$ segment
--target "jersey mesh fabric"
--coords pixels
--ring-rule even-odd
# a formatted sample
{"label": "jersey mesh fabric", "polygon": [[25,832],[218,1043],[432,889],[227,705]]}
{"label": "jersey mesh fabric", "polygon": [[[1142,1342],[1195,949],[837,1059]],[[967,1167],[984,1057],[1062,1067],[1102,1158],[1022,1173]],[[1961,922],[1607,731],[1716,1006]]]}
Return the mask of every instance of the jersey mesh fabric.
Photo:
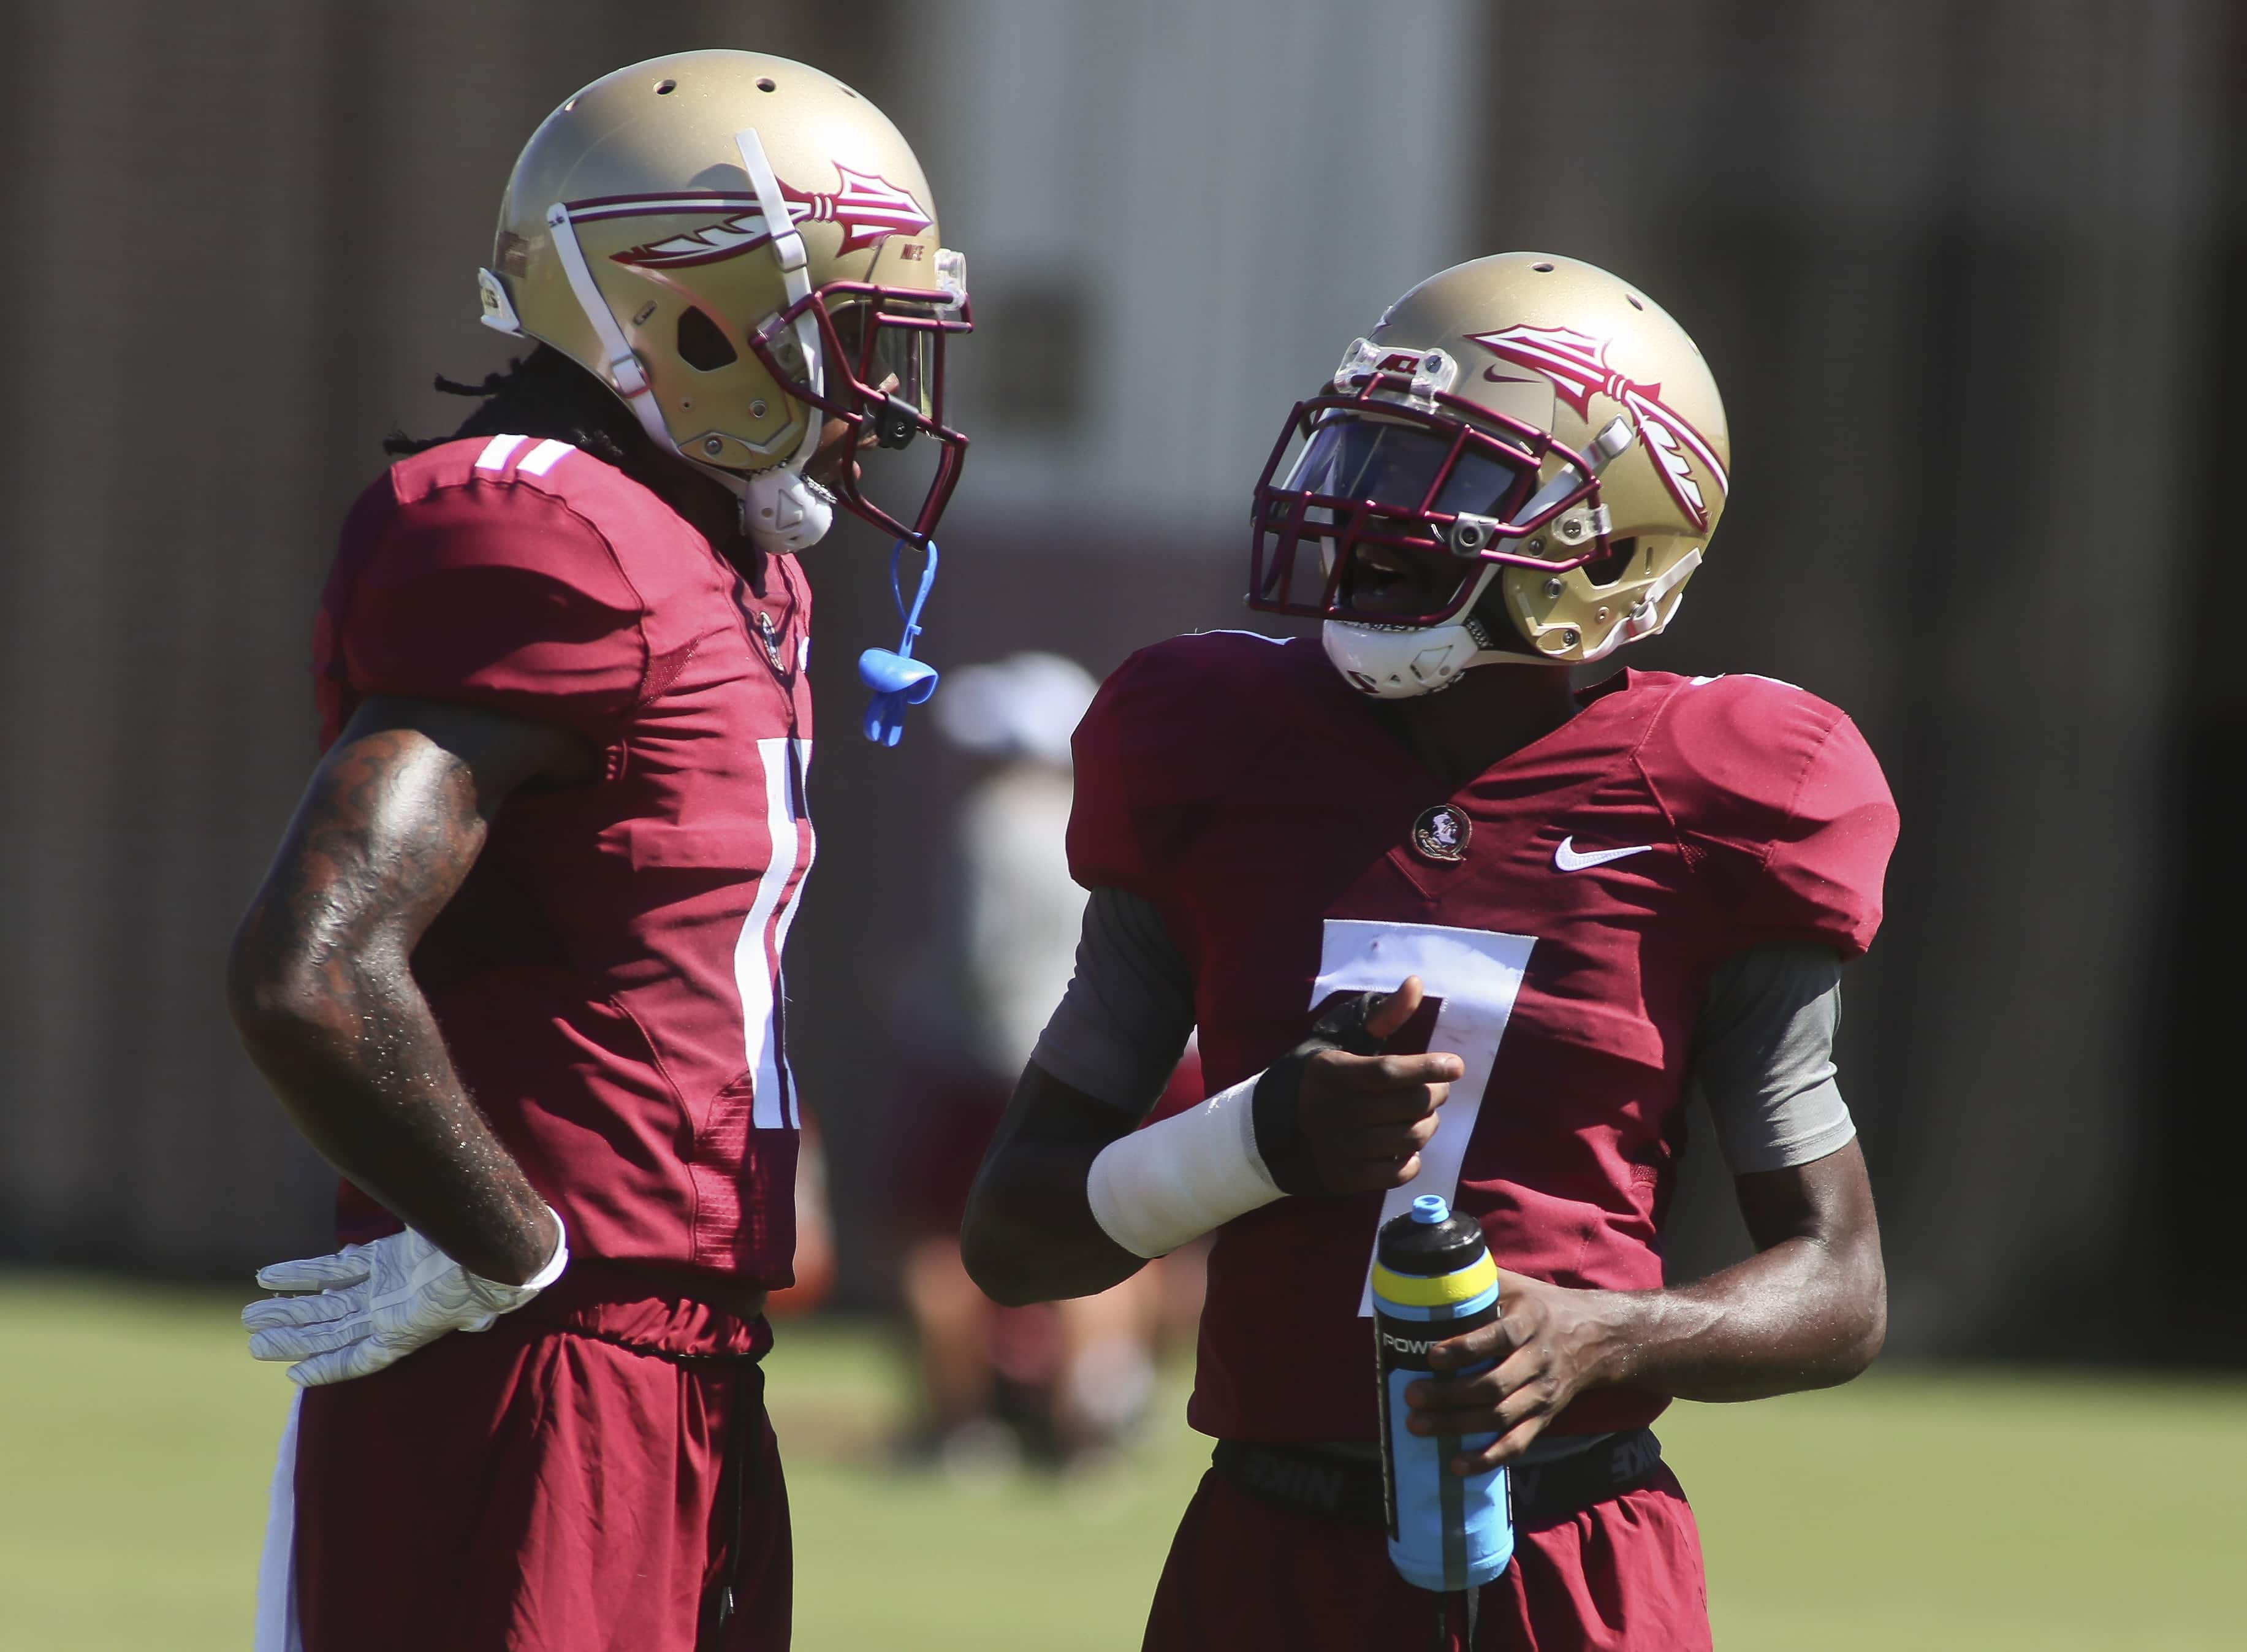
{"label": "jersey mesh fabric", "polygon": [[[1152,903],[1192,972],[1200,1049],[1212,1090],[1248,1079],[1301,1039],[1323,999],[1360,986],[1393,987],[1416,958],[1431,1000],[1391,1048],[1424,1048],[1432,1034],[1487,1078],[1455,1086],[1428,1158],[1451,1158],[1458,1182],[1431,1169],[1410,1191],[1442,1192],[1481,1222],[1499,1265],[1562,1285],[1628,1289],[1661,1284],[1660,1229],[1683,1142],[1685,1080],[1698,1012],[1722,960],[1760,941],[1804,941],[1853,957],[1873,938],[1896,817],[1876,762],[1842,713],[1800,689],[1758,678],[1695,679],[1627,671],[1584,693],[1577,716],[1453,792],[1426,772],[1327,665],[1316,644],[1220,633],[1176,639],[1136,654],[1110,679],[1078,731],[1071,868],[1087,886],[1125,889]],[[1371,1437],[1376,1422],[1359,1307],[1382,1198],[1281,1200],[1226,1225],[1213,1249],[1191,1420],[1219,1437],[1302,1442]],[[1663,1409],[1659,1398],[1608,1390],[1581,1398],[1558,1423],[1561,1431],[1593,1432],[1645,1423]],[[1414,847],[1415,826],[1442,807],[1465,845],[1458,861],[1430,858]]]}
{"label": "jersey mesh fabric", "polygon": [[[1736,1174],[1804,1164],[1838,1150],[1855,1135],[1835,1076],[1831,1047],[1839,1016],[1839,965],[1832,949],[1811,944],[1763,942],[1726,959],[1713,973],[1696,1033],[1688,1082],[1706,1100],[1727,1164]],[[1193,1028],[1192,978],[1152,905],[1124,891],[1098,890],[1087,904],[1075,973],[1031,1056],[1043,1070],[1085,1094],[1139,1118],[1152,1106]]]}
{"label": "jersey mesh fabric", "polygon": [[[602,778],[581,788],[518,790],[502,808],[468,881],[427,932],[412,960],[462,1080],[533,1184],[563,1216],[577,1254],[786,1285],[790,1278],[797,1113],[787,1065],[777,963],[813,845],[802,792],[812,724],[803,661],[809,593],[789,558],[775,559],[759,598],[695,530],[652,494],[606,464],[563,445],[504,437],[448,443],[399,463],[366,491],[349,515],[318,622],[314,659],[324,747],[370,695],[463,703],[574,729],[604,753]],[[339,1198],[339,1239],[361,1241],[397,1226],[385,1211],[345,1184]]]}

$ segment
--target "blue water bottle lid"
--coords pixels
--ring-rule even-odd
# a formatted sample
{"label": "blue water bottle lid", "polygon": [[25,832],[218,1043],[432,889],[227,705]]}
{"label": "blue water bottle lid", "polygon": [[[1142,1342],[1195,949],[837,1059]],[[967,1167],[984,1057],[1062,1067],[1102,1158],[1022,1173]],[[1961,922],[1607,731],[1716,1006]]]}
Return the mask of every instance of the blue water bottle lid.
{"label": "blue water bottle lid", "polygon": [[1420,1195],[1413,1200],[1410,1215],[1415,1222],[1430,1225],[1439,1225],[1448,1219],[1450,1212],[1447,1202],[1440,1195]]}

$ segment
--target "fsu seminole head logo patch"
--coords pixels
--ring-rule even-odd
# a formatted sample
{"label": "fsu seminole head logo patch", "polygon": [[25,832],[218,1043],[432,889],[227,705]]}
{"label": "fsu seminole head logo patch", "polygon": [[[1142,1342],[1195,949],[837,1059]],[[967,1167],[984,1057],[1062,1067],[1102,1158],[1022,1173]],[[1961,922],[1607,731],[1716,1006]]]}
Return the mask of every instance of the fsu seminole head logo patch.
{"label": "fsu seminole head logo patch", "polygon": [[1423,858],[1441,864],[1453,864],[1463,860],[1471,833],[1471,823],[1460,809],[1447,803],[1426,809],[1415,823],[1411,835],[1412,848]]}

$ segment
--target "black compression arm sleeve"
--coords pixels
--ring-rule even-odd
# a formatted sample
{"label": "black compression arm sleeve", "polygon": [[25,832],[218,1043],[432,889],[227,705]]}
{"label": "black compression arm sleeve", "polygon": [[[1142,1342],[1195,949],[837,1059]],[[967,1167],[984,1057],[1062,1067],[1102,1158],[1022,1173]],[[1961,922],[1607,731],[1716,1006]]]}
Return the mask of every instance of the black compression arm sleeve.
{"label": "black compression arm sleeve", "polygon": [[1074,976],[1033,1053],[1032,1061],[1055,1077],[1092,1097],[1142,1117],[1153,1108],[1178,1063],[1195,1023],[1192,973],[1170,937],[1159,911],[1140,897],[1113,889],[1096,889],[1088,901]]}

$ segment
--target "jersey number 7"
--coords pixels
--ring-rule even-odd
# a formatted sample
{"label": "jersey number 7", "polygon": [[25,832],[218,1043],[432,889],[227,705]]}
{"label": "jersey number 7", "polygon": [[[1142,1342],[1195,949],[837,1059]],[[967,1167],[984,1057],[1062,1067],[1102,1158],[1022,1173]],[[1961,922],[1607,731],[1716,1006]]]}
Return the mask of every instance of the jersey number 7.
{"label": "jersey number 7", "polygon": [[[1440,1000],[1429,1048],[1458,1055],[1465,1068],[1439,1114],[1438,1129],[1421,1156],[1421,1167],[1412,1182],[1387,1191],[1376,1228],[1409,1210],[1413,1197],[1436,1191],[1454,1203],[1461,1168],[1535,938],[1474,929],[1332,918],[1324,922],[1320,973],[1310,991],[1313,1008],[1339,992],[1394,991],[1407,976],[1418,975],[1428,995]],[[1370,1314],[1371,1246],[1358,1314]]]}

